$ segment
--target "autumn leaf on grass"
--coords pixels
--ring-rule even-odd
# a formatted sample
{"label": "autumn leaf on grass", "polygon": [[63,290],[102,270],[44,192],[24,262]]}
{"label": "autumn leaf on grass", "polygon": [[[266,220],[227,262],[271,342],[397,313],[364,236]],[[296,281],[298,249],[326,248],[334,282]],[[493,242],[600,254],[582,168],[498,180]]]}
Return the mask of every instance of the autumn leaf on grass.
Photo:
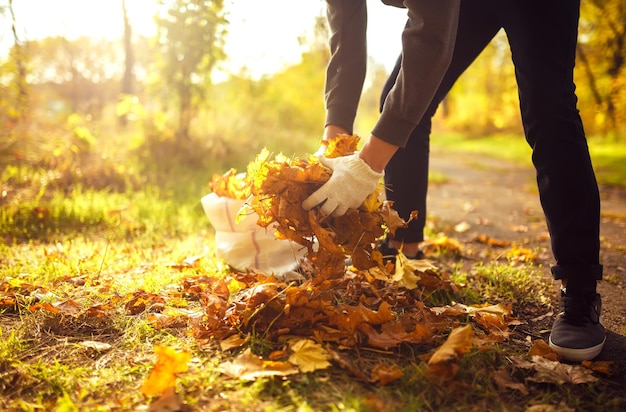
{"label": "autumn leaf on grass", "polygon": [[534,340],[533,344],[528,353],[529,356],[540,356],[549,360],[554,361],[558,361],[558,354],[543,340]]}
{"label": "autumn leaf on grass", "polygon": [[513,380],[508,372],[504,369],[500,369],[493,372],[493,377],[496,384],[501,391],[504,389],[509,389],[516,390],[525,395],[528,395],[528,390],[524,384]]}
{"label": "autumn leaf on grass", "polygon": [[184,372],[188,370],[188,363],[191,358],[191,353],[184,351],[179,351],[173,348],[162,346],[155,346],[154,351],[158,356],[157,360],[152,370],[143,384],[141,389],[142,393],[146,396],[162,395],[167,390],[175,387],[177,373]]}
{"label": "autumn leaf on grass", "polygon": [[566,383],[577,384],[588,383],[598,381],[597,377],[593,376],[592,371],[580,365],[570,365],[546,359],[541,356],[532,356],[531,361],[528,361],[520,357],[514,357],[513,362],[514,366],[524,369],[535,370],[534,376],[529,377],[528,380],[543,383],[551,383],[562,384]]}
{"label": "autumn leaf on grass", "polygon": [[458,254],[462,253],[462,247],[459,241],[453,238],[450,238],[446,236],[442,236],[432,240],[426,241],[423,245],[423,250],[426,254],[449,253],[454,254]]}
{"label": "autumn leaf on grass", "polygon": [[611,361],[587,361],[582,361],[581,365],[595,372],[600,373],[604,375],[609,376],[613,375],[612,367],[614,367],[615,363]]}
{"label": "autumn leaf on grass", "polygon": [[327,361],[332,357],[321,345],[309,339],[301,339],[291,343],[291,349],[293,352],[289,358],[289,362],[298,366],[301,372],[311,372],[320,369],[325,369],[331,366],[330,362]]}
{"label": "autumn leaf on grass", "polygon": [[534,262],[538,259],[537,253],[536,255],[532,250],[513,245],[510,250],[506,252],[506,257],[514,264]]}
{"label": "autumn leaf on grass", "polygon": [[223,352],[231,349],[240,347],[249,341],[250,335],[243,337],[239,334],[235,334],[220,341],[220,348]]}
{"label": "autumn leaf on grass", "polygon": [[416,289],[421,278],[421,274],[429,270],[437,271],[437,267],[433,265],[430,261],[424,259],[420,260],[408,259],[400,250],[396,258],[396,270],[394,275],[391,280],[395,282],[401,287],[404,287],[408,289]]}
{"label": "autumn leaf on grass", "polygon": [[261,377],[280,376],[285,376],[298,373],[298,369],[288,362],[263,360],[260,356],[254,355],[250,349],[246,349],[244,352],[231,361],[227,361],[220,364],[220,370],[231,377],[246,381],[253,380]]}
{"label": "autumn leaf on grass", "polygon": [[460,358],[472,348],[472,339],[474,335],[471,325],[455,328],[441,347],[439,347],[431,357],[426,370],[426,376],[432,381],[444,382],[453,378],[458,372],[459,367],[458,365]]}
{"label": "autumn leaf on grass", "polygon": [[371,376],[371,380],[378,383],[383,386],[398,379],[402,378],[404,374],[400,367],[395,364],[388,365],[386,364],[378,364],[372,369]]}

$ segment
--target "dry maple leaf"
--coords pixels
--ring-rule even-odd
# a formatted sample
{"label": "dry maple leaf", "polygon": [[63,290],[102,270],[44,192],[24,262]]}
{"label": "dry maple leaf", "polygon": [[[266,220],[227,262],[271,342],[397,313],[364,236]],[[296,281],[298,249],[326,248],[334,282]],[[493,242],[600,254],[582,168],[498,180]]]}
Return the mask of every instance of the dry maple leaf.
{"label": "dry maple leaf", "polygon": [[431,357],[426,370],[426,376],[433,381],[443,382],[452,379],[457,373],[459,368],[458,363],[461,357],[472,348],[472,342],[473,332],[470,324],[466,326],[455,328],[441,347],[439,347]]}
{"label": "dry maple leaf", "polygon": [[573,365],[563,364],[559,362],[546,359],[541,356],[532,356],[530,362],[520,357],[512,357],[514,366],[525,369],[535,370],[534,376],[529,377],[528,380],[544,383],[551,383],[562,384],[566,383],[579,384],[598,381],[597,377],[593,376],[592,371],[580,365]]}
{"label": "dry maple leaf", "polygon": [[332,365],[328,361],[332,356],[319,344],[310,339],[300,339],[290,343],[290,348],[293,353],[289,357],[289,362],[298,366],[301,372],[311,372],[320,369],[326,369]]}
{"label": "dry maple leaf", "polygon": [[246,349],[244,352],[231,361],[227,361],[220,364],[220,368],[222,372],[234,378],[247,381],[256,379],[261,377],[280,376],[285,376],[298,373],[298,369],[288,362],[273,361],[263,360],[260,356],[254,355],[250,349]]}
{"label": "dry maple leaf", "polygon": [[188,363],[191,358],[191,353],[184,351],[179,351],[171,347],[159,346],[155,346],[154,351],[158,356],[157,360],[153,368],[144,382],[141,388],[142,393],[146,396],[162,395],[168,389],[174,388],[176,381],[176,377],[177,373],[184,372],[188,370]]}

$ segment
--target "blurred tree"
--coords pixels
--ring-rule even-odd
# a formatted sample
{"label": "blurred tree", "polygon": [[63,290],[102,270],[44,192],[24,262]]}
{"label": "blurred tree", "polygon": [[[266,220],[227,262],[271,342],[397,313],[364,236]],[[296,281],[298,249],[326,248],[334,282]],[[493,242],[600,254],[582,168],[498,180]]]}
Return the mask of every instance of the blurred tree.
{"label": "blurred tree", "polygon": [[178,116],[177,139],[185,139],[189,137],[190,124],[198,109],[207,99],[207,89],[211,84],[211,74],[215,64],[224,59],[223,43],[227,22],[223,13],[223,0],[160,0],[160,4],[163,8],[156,18],[158,30],[158,43],[160,55],[159,65],[162,77],[160,84],[165,94],[165,102],[175,99],[178,104]]}
{"label": "blurred tree", "polygon": [[[118,94],[118,86],[122,76],[123,58],[119,47],[114,42],[103,40],[98,40],[88,37],[82,37],[75,40],[68,40],[63,37],[48,37],[41,40],[30,41],[27,45],[29,56],[29,82],[41,92],[48,92],[70,106],[64,112],[78,112],[98,115],[106,102],[114,101]],[[57,106],[59,102],[52,101],[48,103]]]}
{"label": "blurred tree", "polygon": [[584,97],[588,97],[588,104],[593,108],[592,112],[594,117],[588,121],[590,125],[595,124],[602,132],[626,133],[626,2],[622,0],[591,0],[581,3],[581,17],[579,41],[577,49],[580,68],[586,81],[587,91],[578,92]]}
{"label": "blurred tree", "polygon": [[[125,56],[124,69],[124,73],[122,81],[121,91],[122,97],[132,95],[134,91],[133,88],[133,75],[134,57],[132,43],[132,28],[129,21],[126,5],[126,0],[122,0],[122,7],[124,26],[124,52]],[[126,125],[128,118],[126,112],[118,117],[119,121],[122,126]]]}
{"label": "blurred tree", "polygon": [[512,130],[517,131],[521,130],[517,89],[508,41],[504,31],[500,31],[486,48],[457,81],[445,99],[437,114],[437,120],[441,122],[448,128],[465,131],[474,134],[481,134]]}
{"label": "blurred tree", "polygon": [[29,97],[27,79],[27,57],[24,43],[19,38],[17,32],[17,20],[13,6],[13,1],[9,0],[8,5],[0,7],[0,13],[4,14],[8,11],[11,22],[11,30],[13,45],[9,53],[7,61],[3,64],[0,73],[2,77],[2,95],[0,103],[0,108],[2,111],[3,122],[8,130],[25,118],[27,114]]}

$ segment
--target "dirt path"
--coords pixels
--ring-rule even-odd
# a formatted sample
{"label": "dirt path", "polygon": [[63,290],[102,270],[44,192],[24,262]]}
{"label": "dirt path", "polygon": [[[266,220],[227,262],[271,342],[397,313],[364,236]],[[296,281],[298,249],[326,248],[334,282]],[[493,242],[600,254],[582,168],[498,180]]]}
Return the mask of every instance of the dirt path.
{"label": "dirt path", "polygon": [[[507,240],[533,250],[540,249],[539,260],[548,276],[550,267],[554,262],[551,252],[549,238],[537,191],[534,170],[529,162],[528,167],[513,166],[509,163],[479,156],[444,153],[435,149],[431,155],[431,171],[445,175],[446,183],[431,184],[428,199],[428,219],[437,226],[452,228],[460,223],[463,230],[452,235],[470,250],[480,248],[475,239],[480,233],[496,239]],[[603,321],[609,332],[605,349],[600,357],[616,361],[623,371],[626,367],[626,189],[601,188],[602,204],[601,245],[601,261],[604,266],[604,281],[600,283],[599,290],[603,298]]]}

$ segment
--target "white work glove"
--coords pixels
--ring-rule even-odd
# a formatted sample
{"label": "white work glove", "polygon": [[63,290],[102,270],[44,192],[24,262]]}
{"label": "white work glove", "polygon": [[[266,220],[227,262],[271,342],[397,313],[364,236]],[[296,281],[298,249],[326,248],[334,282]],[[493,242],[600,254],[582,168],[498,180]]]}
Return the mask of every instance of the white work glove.
{"label": "white work glove", "polygon": [[309,210],[321,204],[320,212],[324,215],[342,216],[349,208],[357,209],[363,202],[376,188],[383,174],[375,171],[364,161],[359,157],[358,152],[351,155],[334,158],[328,158],[319,155],[319,162],[333,171],[331,177],[323,186],[303,201],[302,206],[305,210]]}

